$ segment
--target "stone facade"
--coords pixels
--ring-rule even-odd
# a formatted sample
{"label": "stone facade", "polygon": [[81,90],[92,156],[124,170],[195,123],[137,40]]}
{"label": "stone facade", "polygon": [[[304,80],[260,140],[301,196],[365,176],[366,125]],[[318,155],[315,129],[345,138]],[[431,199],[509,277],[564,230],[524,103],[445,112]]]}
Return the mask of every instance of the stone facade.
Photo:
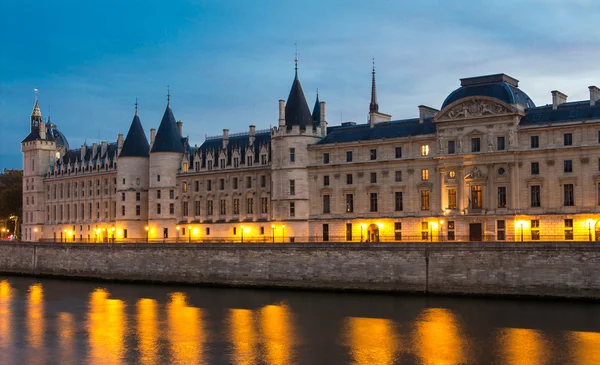
{"label": "stone facade", "polygon": [[280,100],[278,125],[262,132],[251,125],[247,133],[230,134],[225,128],[222,135],[208,138],[199,147],[183,137],[182,122],[176,124],[169,104],[157,136],[152,129],[149,146],[155,145],[155,137],[163,147],[138,156],[122,155],[123,139],[120,134],[116,142],[69,150],[65,137],[42,120],[37,101],[32,116],[32,132],[22,143],[24,158],[24,205],[23,240],[88,240],[229,241],[448,241],[595,240],[600,237],[600,109],[600,88],[590,87],[590,100],[569,102],[563,93],[552,91],[553,103],[538,108],[518,86],[518,81],[504,74],[461,79],[461,87],[449,95],[439,110],[421,105],[418,119],[395,120],[378,110],[374,72],[368,122],[327,126],[325,103],[318,100],[311,116],[297,74],[287,102]]}

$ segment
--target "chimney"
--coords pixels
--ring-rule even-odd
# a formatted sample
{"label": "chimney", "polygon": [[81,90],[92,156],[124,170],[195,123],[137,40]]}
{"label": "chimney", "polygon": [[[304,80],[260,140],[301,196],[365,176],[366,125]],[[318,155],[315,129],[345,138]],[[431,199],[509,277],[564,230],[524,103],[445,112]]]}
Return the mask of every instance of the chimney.
{"label": "chimney", "polygon": [[553,106],[553,110],[556,110],[558,106],[566,102],[567,100],[567,95],[557,90],[554,90],[551,92],[552,96]]}
{"label": "chimney", "polygon": [[285,125],[285,101],[283,100],[279,100],[279,125],[280,127],[284,127]]}
{"label": "chimney", "polygon": [[600,90],[598,87],[594,86],[589,86],[590,98],[590,105],[593,106],[595,105],[596,101],[600,99]]}
{"label": "chimney", "polygon": [[117,155],[120,155],[123,145],[124,141],[123,136],[123,134],[118,134],[117,145],[118,146]]}
{"label": "chimney", "polygon": [[107,151],[107,143],[106,141],[102,141],[101,143],[101,147],[100,156],[103,157],[107,157],[109,156],[105,156]]}
{"label": "chimney", "polygon": [[420,105],[418,106],[419,110],[419,123],[422,124],[426,118],[434,117],[435,115],[439,110],[423,105]]}
{"label": "chimney", "polygon": [[249,128],[249,143],[250,145],[254,145],[256,131],[256,127],[254,125],[250,125]]}
{"label": "chimney", "polygon": [[85,156],[87,151],[87,147],[86,145],[82,145],[81,148],[81,161],[85,161]]}
{"label": "chimney", "polygon": [[223,149],[226,149],[229,141],[229,129],[223,129],[223,133],[222,142]]}
{"label": "chimney", "polygon": [[92,146],[92,154],[91,159],[94,159],[95,158],[97,153],[97,149],[98,145],[95,143],[93,143]]}
{"label": "chimney", "polygon": [[156,130],[155,128],[151,128],[150,131],[150,148],[152,148],[155,138],[156,134]]}
{"label": "chimney", "polygon": [[321,129],[321,134],[324,138],[327,134],[326,110],[326,102],[322,101],[321,100],[320,105],[319,125]]}
{"label": "chimney", "polygon": [[40,121],[39,126],[39,131],[40,139],[45,140],[47,136],[47,132],[46,123],[42,121]]}
{"label": "chimney", "polygon": [[177,126],[180,136],[183,136],[182,130],[183,122],[180,120],[176,122]]}

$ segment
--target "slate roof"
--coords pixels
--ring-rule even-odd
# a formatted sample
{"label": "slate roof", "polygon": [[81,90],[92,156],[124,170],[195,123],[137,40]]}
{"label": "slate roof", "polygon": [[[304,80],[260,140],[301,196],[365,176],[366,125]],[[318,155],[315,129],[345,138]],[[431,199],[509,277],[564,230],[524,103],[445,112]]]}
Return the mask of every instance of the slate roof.
{"label": "slate roof", "polygon": [[312,115],[312,119],[315,124],[317,124],[319,123],[320,115],[320,102],[318,92],[316,98],[316,100],[313,109]]}
{"label": "slate roof", "polygon": [[[223,138],[212,138],[207,140],[199,147],[189,147],[188,149],[190,156],[190,166],[194,163],[193,159],[197,149],[202,159],[202,168],[206,168],[206,160],[207,154],[211,151],[213,151],[215,159],[216,162],[223,147]],[[246,165],[246,150],[249,144],[249,134],[243,134],[230,136],[227,146],[227,165],[231,167],[234,149],[240,149],[240,165]],[[260,131],[255,134],[255,139],[253,144],[254,160],[255,165],[260,163],[260,148],[265,144],[267,145],[268,155],[268,160],[271,161],[271,135],[270,131],[260,132]]]}
{"label": "slate roof", "polygon": [[184,153],[184,146],[182,142],[182,138],[177,127],[175,118],[171,109],[170,104],[168,104],[156,134],[154,142],[152,146],[151,153],[160,152],[171,152]]}
{"label": "slate roof", "polygon": [[101,144],[97,145],[96,153],[94,155],[91,146],[86,146],[86,152],[82,160],[81,155],[81,148],[68,150],[61,158],[59,161],[60,164],[67,164],[71,161],[71,164],[85,162],[92,162],[95,164],[96,160],[100,159],[101,164],[108,162],[112,163],[115,155],[118,149],[118,142],[111,142],[107,144],[107,149],[104,154],[100,153],[102,152]]}
{"label": "slate roof", "polygon": [[[51,141],[55,141],[58,147],[64,147],[65,149],[69,149],[69,145],[67,140],[63,133],[58,130],[55,125],[50,123],[51,124],[46,124],[47,131],[45,140]],[[41,140],[39,132],[39,126],[32,131],[26,137],[21,143],[33,141],[37,140]]]}
{"label": "slate roof", "polygon": [[503,74],[485,76],[461,79],[461,87],[453,91],[445,100],[442,106],[442,109],[454,102],[461,99],[472,96],[482,96],[493,97],[510,104],[518,104],[522,105],[526,108],[531,108],[536,106],[527,94],[518,88],[518,80]]}
{"label": "slate roof", "polygon": [[394,121],[378,123],[371,128],[369,124],[347,125],[328,127],[328,135],[316,144],[324,144],[341,143],[361,141],[376,140],[386,138],[394,138],[433,134],[436,132],[436,127],[433,123],[433,118],[426,118],[423,123],[419,123],[419,118],[414,119],[398,120]]}
{"label": "slate roof", "polygon": [[298,78],[298,73],[296,68],[296,73],[285,107],[286,130],[291,130],[293,126],[299,125],[301,129],[306,129],[306,127],[312,127],[313,123],[313,119],[300,82]]}
{"label": "slate roof", "polygon": [[592,107],[588,99],[584,101],[580,101],[564,103],[558,106],[555,111],[550,105],[526,109],[526,115],[521,119],[520,124],[525,126],[532,125],[547,125],[553,123],[563,123],[594,119],[600,119],[600,104],[596,104]]}
{"label": "slate roof", "polygon": [[138,116],[137,111],[132,121],[130,128],[126,137],[119,157],[149,157],[149,144],[141,123],[139,116]]}

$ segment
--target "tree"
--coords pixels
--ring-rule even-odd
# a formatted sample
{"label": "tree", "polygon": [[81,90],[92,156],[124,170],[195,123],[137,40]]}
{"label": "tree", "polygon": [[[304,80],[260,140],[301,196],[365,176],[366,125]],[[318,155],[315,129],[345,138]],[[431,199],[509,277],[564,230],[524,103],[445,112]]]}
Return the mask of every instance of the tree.
{"label": "tree", "polygon": [[20,222],[22,218],[22,197],[23,175],[23,170],[9,170],[5,169],[0,175],[0,221],[4,221],[7,222],[7,226],[12,232],[16,232],[18,227],[15,227],[15,221],[9,221],[9,216],[17,216]]}

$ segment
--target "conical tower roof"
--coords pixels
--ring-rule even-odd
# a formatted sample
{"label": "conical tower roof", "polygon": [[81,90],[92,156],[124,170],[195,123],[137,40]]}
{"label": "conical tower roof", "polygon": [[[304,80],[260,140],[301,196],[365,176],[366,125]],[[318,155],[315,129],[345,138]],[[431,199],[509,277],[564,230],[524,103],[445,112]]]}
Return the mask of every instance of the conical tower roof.
{"label": "conical tower roof", "polygon": [[157,132],[154,142],[152,146],[151,153],[160,152],[172,152],[183,153],[184,149],[178,127],[177,127],[175,118],[170,106],[170,101],[167,106]]}
{"label": "conical tower roof", "polygon": [[318,123],[320,118],[320,103],[318,91],[317,90],[316,100],[313,109],[312,115],[312,119],[314,123]]}
{"label": "conical tower roof", "polygon": [[294,126],[299,125],[303,130],[307,127],[312,127],[312,116],[308,105],[300,82],[298,78],[298,70],[296,65],[295,77],[285,106],[285,111],[286,129],[290,130]]}
{"label": "conical tower roof", "polygon": [[136,112],[133,119],[126,137],[119,157],[149,157],[149,144],[137,112],[137,106],[136,108]]}

